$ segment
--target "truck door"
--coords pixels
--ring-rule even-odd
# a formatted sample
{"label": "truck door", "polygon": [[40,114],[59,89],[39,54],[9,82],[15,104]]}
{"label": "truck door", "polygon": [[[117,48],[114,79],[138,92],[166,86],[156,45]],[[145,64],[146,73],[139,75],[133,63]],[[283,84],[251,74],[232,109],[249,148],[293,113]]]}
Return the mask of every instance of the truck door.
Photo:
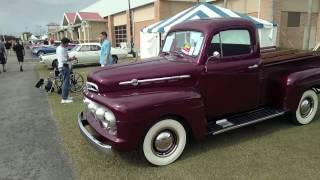
{"label": "truck door", "polygon": [[212,118],[215,118],[251,110],[257,108],[260,94],[260,72],[261,60],[258,53],[253,50],[258,48],[253,46],[255,38],[253,33],[245,29],[235,29],[231,30],[225,30],[213,36],[210,47],[206,49],[209,57],[206,66],[206,71],[204,79],[204,86],[206,93],[206,99],[207,115]]}

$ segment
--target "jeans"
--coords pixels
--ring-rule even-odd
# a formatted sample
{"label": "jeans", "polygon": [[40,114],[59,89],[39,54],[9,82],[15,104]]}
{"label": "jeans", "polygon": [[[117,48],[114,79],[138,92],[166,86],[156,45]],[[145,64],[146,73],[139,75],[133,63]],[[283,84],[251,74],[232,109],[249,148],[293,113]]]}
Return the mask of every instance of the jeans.
{"label": "jeans", "polygon": [[62,92],[62,98],[63,100],[67,100],[69,96],[70,86],[71,86],[70,83],[70,75],[71,71],[69,67],[64,66],[61,71],[61,73],[63,77]]}

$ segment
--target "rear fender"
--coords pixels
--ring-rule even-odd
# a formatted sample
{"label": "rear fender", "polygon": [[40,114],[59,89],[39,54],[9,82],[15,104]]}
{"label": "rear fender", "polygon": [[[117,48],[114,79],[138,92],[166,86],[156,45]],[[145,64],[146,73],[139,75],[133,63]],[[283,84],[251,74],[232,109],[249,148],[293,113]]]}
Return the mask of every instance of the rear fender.
{"label": "rear fender", "polygon": [[314,68],[306,70],[297,72],[288,75],[286,79],[286,85],[283,102],[283,106],[284,110],[292,112],[296,111],[300,101],[300,99],[303,93],[308,90],[315,88],[319,88],[320,86],[320,68]]}

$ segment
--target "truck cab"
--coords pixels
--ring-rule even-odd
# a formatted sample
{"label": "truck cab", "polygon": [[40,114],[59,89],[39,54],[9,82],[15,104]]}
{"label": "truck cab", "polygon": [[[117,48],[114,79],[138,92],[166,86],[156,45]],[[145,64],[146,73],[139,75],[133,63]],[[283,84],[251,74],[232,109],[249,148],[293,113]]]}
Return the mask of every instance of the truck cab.
{"label": "truck cab", "polygon": [[264,53],[260,53],[259,40],[256,27],[251,21],[238,18],[219,18],[217,19],[195,20],[179,24],[173,27],[167,35],[162,51],[158,57],[147,59],[130,64],[115,65],[97,69],[91,72],[88,77],[87,87],[84,93],[84,101],[86,108],[78,117],[78,124],[81,132],[94,146],[106,152],[110,152],[114,150],[123,151],[140,150],[149,163],[159,166],[168,165],[179,158],[184,149],[188,139],[201,140],[210,135],[215,135],[238,128],[270,119],[286,114],[291,114],[295,124],[305,125],[314,120],[318,107],[318,100],[317,95],[320,84],[320,65],[319,56],[313,52],[303,52],[292,50],[269,51]]}

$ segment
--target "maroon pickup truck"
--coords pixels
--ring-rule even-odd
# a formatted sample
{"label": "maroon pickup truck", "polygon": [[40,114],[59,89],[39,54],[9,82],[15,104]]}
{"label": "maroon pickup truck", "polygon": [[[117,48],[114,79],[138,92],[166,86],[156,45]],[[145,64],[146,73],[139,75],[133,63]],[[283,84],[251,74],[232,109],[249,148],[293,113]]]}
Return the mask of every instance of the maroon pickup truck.
{"label": "maroon pickup truck", "polygon": [[172,28],[168,34],[159,57],[148,59],[130,64],[116,65],[97,69],[89,74],[84,102],[87,110],[79,114],[78,119],[80,130],[87,140],[103,151],[109,152],[114,149],[120,151],[128,151],[139,149],[150,163],[159,166],[167,165],[177,160],[184,150],[187,140],[193,139],[197,141],[204,139],[208,135],[215,135],[287,114],[299,125],[306,125],[315,119],[319,104],[317,94],[320,87],[320,60],[316,52],[305,52],[294,50],[276,50],[268,49],[260,50],[257,29],[252,22],[238,18],[222,19],[195,20],[179,24]]}

